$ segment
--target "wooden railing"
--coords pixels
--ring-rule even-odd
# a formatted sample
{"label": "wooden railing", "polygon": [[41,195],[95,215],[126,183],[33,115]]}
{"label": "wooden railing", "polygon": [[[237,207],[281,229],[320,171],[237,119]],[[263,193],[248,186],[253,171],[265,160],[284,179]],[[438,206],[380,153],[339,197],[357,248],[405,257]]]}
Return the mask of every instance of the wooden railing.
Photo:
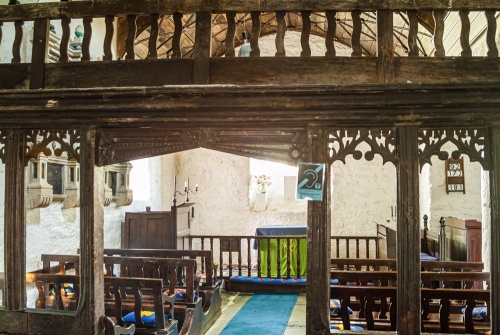
{"label": "wooden railing", "polygon": [[[209,250],[213,251],[214,263],[218,265],[219,278],[227,278],[232,275],[245,276],[256,276],[261,277],[261,265],[266,269],[267,277],[271,277],[271,263],[275,261],[267,256],[267,263],[262,265],[259,249],[270,255],[271,249],[271,241],[275,242],[278,246],[284,243],[288,246],[295,242],[297,249],[301,243],[307,243],[307,237],[303,236],[230,236],[208,235],[189,235],[183,237],[183,247],[192,250]],[[377,236],[331,236],[331,258],[343,257],[348,258],[376,258],[378,254]],[[278,278],[291,278],[292,268],[296,269],[294,277],[301,277],[301,270],[305,270],[305,264],[301,264],[301,257],[296,256],[296,264],[291,264],[291,249],[287,248],[287,255],[283,255],[278,247],[277,249],[276,265]],[[277,264],[281,264],[282,259],[286,259],[286,268],[285,273],[281,273],[281,268]]]}
{"label": "wooden railing", "polygon": [[[273,78],[273,83],[331,83],[332,79],[337,83],[429,82],[498,81],[498,49],[495,42],[497,31],[496,11],[500,9],[500,2],[492,0],[456,1],[342,1],[290,2],[279,0],[262,2],[252,1],[235,3],[230,0],[216,1],[123,1],[114,0],[105,2],[86,1],[0,5],[0,38],[6,29],[5,22],[13,22],[12,66],[16,64],[17,68],[0,69],[6,79],[1,88],[17,88],[25,82],[32,88],[183,85],[188,84],[269,84],[268,78]],[[476,58],[465,63],[456,59],[444,59],[445,16],[450,12],[459,12],[461,26],[459,36],[462,58],[472,58],[470,14],[471,10],[484,13],[487,27],[485,40],[488,59]],[[93,52],[102,56],[102,61],[82,67],[69,62],[68,51],[70,42],[71,20],[80,19],[85,30],[81,48],[81,61],[86,64],[92,60],[91,49],[93,30],[104,29],[104,37],[101,52]],[[301,26],[301,57],[299,62],[293,57],[282,58],[286,55],[284,40],[287,28],[284,17],[288,14],[295,15]],[[51,20],[60,20],[62,34],[59,47],[59,64],[46,64]],[[21,64],[22,45],[25,40],[23,26],[26,22],[33,22],[33,50],[29,68]],[[240,30],[247,24],[250,30],[251,58],[235,60],[235,44],[241,43]],[[276,58],[268,57],[260,58],[259,36],[276,33]],[[422,48],[421,37],[425,27],[430,30],[428,21],[432,21],[433,30],[424,34],[431,36],[435,49],[434,60],[419,61],[418,56],[429,56]],[[311,57],[310,37],[312,33],[325,37],[325,57]],[[351,37],[343,42],[352,48],[351,57],[337,57],[335,43],[342,34]],[[141,43],[141,49],[146,49],[144,60],[135,60],[137,38],[147,28],[151,31],[146,43]],[[192,59],[183,59],[182,33],[193,31],[189,38],[194,41],[187,54]],[[220,18],[227,27],[224,37],[214,30],[215,17]],[[169,37],[169,53],[158,54],[158,46],[165,45],[159,30]],[[224,57],[212,58],[211,45],[224,45]],[[260,18],[267,13],[275,15],[272,26]],[[159,26],[159,17],[168,17],[172,24]],[[112,55],[115,38],[118,46],[118,55]],[[102,75],[90,78],[84,74],[98,73]],[[9,48],[0,44],[0,52]],[[398,27],[400,21],[404,23],[404,28]],[[126,61],[115,61],[123,56]],[[395,33],[398,29],[408,33]],[[246,73],[235,77],[234,73]]]}

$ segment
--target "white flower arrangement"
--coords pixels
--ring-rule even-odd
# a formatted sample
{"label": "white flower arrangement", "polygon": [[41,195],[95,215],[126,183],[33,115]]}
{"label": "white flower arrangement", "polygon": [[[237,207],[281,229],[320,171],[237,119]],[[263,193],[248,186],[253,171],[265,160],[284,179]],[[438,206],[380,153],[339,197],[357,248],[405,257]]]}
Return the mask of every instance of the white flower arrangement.
{"label": "white flower arrangement", "polygon": [[258,176],[254,176],[257,182],[257,190],[261,193],[266,193],[268,187],[272,184],[271,179],[271,177],[266,175],[260,175]]}

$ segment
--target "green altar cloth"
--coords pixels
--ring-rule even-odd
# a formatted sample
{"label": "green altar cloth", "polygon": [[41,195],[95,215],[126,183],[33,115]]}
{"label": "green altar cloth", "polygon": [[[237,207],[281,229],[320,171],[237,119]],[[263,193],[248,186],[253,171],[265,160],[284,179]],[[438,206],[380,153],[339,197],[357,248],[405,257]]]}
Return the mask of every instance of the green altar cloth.
{"label": "green altar cloth", "polygon": [[[286,238],[282,238],[280,241],[280,273],[281,277],[287,277],[287,269],[288,249],[290,249],[290,276],[297,277],[298,261],[297,251],[299,251],[300,265],[300,276],[307,276],[307,239],[305,238],[298,241],[294,237],[290,239],[290,244],[288,247]],[[268,248],[268,241],[261,239],[259,249],[260,257],[260,269],[262,277],[267,277],[268,271],[268,252],[269,252],[271,264],[271,277],[277,277],[277,257],[278,253],[277,244],[278,244],[277,239],[270,239],[270,251]],[[299,245],[297,249],[297,244]]]}
{"label": "green altar cloth", "polygon": [[[255,235],[258,236],[275,237],[280,238],[280,273],[281,277],[287,277],[287,268],[288,252],[290,252],[290,276],[298,276],[298,260],[300,260],[300,276],[306,276],[307,272],[307,225],[300,225],[289,224],[285,225],[267,225],[257,228]],[[271,277],[277,277],[278,240],[273,238],[269,240],[271,245],[268,247],[268,239],[259,239],[260,243],[258,249],[257,246],[258,239],[254,239],[254,248],[258,250],[260,258],[260,272],[261,277],[268,277],[268,255],[270,260],[271,270]],[[290,238],[290,245],[287,245],[287,238]],[[303,238],[298,240],[296,238]]]}

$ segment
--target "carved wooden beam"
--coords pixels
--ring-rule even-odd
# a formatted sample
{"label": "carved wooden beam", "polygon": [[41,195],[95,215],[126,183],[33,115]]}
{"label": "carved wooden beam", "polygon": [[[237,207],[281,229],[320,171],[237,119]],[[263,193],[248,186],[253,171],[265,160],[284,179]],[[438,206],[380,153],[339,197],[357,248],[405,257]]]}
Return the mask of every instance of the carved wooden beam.
{"label": "carved wooden beam", "polygon": [[216,85],[202,88],[189,86],[121,89],[53,90],[16,92],[0,91],[0,124],[38,127],[73,126],[84,124],[126,126],[132,123],[141,123],[146,126],[153,127],[167,124],[171,127],[239,127],[244,123],[246,127],[271,128],[281,126],[303,126],[306,122],[343,125],[357,125],[361,122],[373,126],[392,126],[399,122],[414,122],[433,127],[452,124],[470,127],[487,125],[500,122],[498,107],[500,103],[500,86],[496,84],[458,85],[366,85],[352,86],[332,85],[290,86],[286,87],[252,86],[245,87]]}
{"label": "carved wooden beam", "polygon": [[82,1],[15,5],[11,6],[0,6],[0,17],[4,20],[10,21],[17,20],[29,20],[40,18],[60,19],[64,17],[79,18],[86,16],[101,17],[108,15],[153,14],[193,13],[197,11],[207,11],[223,13],[227,11],[244,12],[265,12],[288,11],[299,12],[304,10],[313,11],[324,11],[328,10],[343,11],[361,10],[372,11],[384,9],[396,11],[414,10],[455,10],[464,9],[473,10],[500,9],[500,3],[496,0],[423,0],[419,1],[407,0],[379,0],[375,1],[369,0],[360,0],[334,1],[324,0],[311,2],[272,0],[268,1],[250,0],[186,0],[165,1],[147,0],[125,0],[91,1]]}

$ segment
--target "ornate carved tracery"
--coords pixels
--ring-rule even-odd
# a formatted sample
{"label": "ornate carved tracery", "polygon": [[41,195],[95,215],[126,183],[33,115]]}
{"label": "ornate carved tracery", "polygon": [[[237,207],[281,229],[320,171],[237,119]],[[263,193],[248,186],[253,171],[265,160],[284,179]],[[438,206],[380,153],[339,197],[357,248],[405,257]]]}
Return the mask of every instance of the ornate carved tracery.
{"label": "ornate carved tracery", "polygon": [[[487,147],[489,135],[487,128],[478,128],[476,129],[419,129],[419,161],[421,170],[426,163],[432,164],[430,159],[435,155],[441,160],[447,160],[451,155],[451,158],[458,159],[463,154],[467,155],[471,162],[478,162],[482,165],[483,169],[488,170],[490,165],[489,151]],[[457,148],[450,153],[444,149],[444,145],[451,143]]]}
{"label": "ornate carved tracery", "polygon": [[[330,164],[338,160],[342,161],[345,165],[345,160],[348,155],[352,155],[355,160],[359,160],[364,158],[369,161],[373,160],[376,154],[382,155],[383,163],[392,162],[395,166],[397,162],[395,140],[395,130],[390,128],[385,129],[333,129],[328,132],[328,147],[330,160]],[[362,153],[359,146],[363,143],[367,144],[371,149]]]}
{"label": "ornate carved tracery", "polygon": [[79,162],[80,160],[80,142],[81,134],[80,130],[74,129],[56,130],[52,129],[50,130],[32,130],[27,132],[26,135],[27,150],[25,163],[26,165],[31,158],[37,158],[40,153],[43,153],[47,156],[51,156],[52,154],[60,158],[64,152],[66,152],[69,160],[73,159]]}

